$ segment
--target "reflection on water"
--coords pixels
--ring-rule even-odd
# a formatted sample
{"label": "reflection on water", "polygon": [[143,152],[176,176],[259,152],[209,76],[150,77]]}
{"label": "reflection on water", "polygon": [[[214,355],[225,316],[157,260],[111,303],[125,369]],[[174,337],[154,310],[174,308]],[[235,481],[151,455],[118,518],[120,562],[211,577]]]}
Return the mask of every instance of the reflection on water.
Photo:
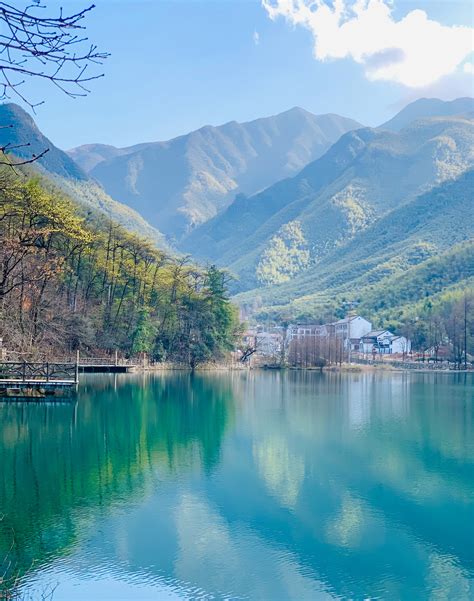
{"label": "reflection on water", "polygon": [[311,599],[474,599],[474,456],[473,377],[465,374],[389,374],[239,373],[187,375],[183,374],[92,376],[85,381],[76,404],[1,404],[0,550],[6,584],[17,578],[24,590],[37,593],[57,585],[53,599]]}

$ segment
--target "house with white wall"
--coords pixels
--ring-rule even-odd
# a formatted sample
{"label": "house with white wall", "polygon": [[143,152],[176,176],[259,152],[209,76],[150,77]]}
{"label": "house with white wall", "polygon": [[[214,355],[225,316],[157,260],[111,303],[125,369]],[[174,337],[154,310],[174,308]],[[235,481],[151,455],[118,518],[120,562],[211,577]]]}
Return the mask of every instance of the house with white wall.
{"label": "house with white wall", "polygon": [[396,335],[386,329],[372,330],[371,322],[359,315],[353,315],[329,324],[292,324],[287,328],[286,341],[287,346],[294,341],[300,341],[308,339],[334,337],[341,339],[344,347],[347,351],[349,338],[352,351],[367,354],[408,354],[411,350],[411,342],[406,337]]}
{"label": "house with white wall", "polygon": [[290,324],[287,329],[287,342],[291,342],[293,340],[300,340],[308,338],[323,337],[329,337],[333,331],[332,324]]}
{"label": "house with white wall", "polygon": [[409,353],[411,350],[411,342],[405,336],[398,336],[387,330],[375,330],[369,332],[361,338],[359,348],[360,352],[367,354],[398,354]]}
{"label": "house with white wall", "polygon": [[372,330],[372,323],[357,314],[356,316],[350,316],[333,323],[334,330],[336,337],[340,337],[346,340],[350,337],[352,339],[360,339],[369,332]]}

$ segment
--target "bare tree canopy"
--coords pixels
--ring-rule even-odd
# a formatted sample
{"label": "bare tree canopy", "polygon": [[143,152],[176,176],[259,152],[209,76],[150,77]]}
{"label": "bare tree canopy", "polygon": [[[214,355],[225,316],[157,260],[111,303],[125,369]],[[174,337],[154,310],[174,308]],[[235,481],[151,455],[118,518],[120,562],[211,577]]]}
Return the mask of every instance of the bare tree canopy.
{"label": "bare tree canopy", "polygon": [[31,78],[40,78],[52,83],[69,96],[74,97],[87,95],[89,91],[87,87],[88,82],[101,77],[102,73],[94,73],[87,69],[102,62],[109,54],[98,51],[97,46],[90,43],[84,33],[83,19],[93,9],[94,4],[74,14],[65,15],[62,8],[56,16],[45,13],[46,7],[40,4],[40,0],[33,0],[30,4],[20,9],[8,3],[0,2],[0,99],[4,100],[16,96],[32,108],[39,105],[41,101],[31,102],[23,91],[23,85]]}

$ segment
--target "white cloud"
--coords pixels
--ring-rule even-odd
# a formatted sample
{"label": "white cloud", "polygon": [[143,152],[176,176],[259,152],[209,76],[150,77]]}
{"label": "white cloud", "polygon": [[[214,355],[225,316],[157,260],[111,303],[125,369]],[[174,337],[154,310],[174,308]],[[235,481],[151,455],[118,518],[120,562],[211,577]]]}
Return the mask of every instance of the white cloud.
{"label": "white cloud", "polygon": [[258,46],[260,42],[260,37],[259,32],[255,30],[253,33],[253,41],[256,46]]}
{"label": "white cloud", "polygon": [[411,11],[398,21],[394,20],[390,0],[262,0],[262,4],[272,19],[282,16],[291,24],[304,26],[312,32],[314,39],[314,56],[318,60],[350,58],[365,67],[367,79],[397,82],[411,88],[425,87],[454,72],[473,50],[473,29],[465,26],[447,26],[428,18],[425,11],[417,9]]}

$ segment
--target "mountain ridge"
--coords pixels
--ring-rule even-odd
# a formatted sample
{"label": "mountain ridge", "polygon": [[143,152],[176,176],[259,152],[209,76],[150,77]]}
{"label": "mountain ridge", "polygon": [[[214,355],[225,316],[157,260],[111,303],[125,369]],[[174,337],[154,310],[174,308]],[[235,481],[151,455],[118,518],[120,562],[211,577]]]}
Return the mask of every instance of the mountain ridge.
{"label": "mountain ridge", "polygon": [[38,156],[46,150],[45,154],[31,164],[31,167],[47,177],[59,188],[83,205],[98,211],[108,216],[127,229],[148,238],[163,248],[167,248],[168,244],[161,232],[154,228],[139,214],[130,207],[119,203],[105,192],[98,182],[88,176],[86,172],[66,153],[54,145],[54,143],[41,132],[34,120],[24,109],[13,103],[0,104],[0,123],[7,126],[0,128],[0,146],[10,146],[14,155],[21,159],[29,160],[34,155]]}
{"label": "mountain ridge", "polygon": [[238,274],[248,288],[258,287],[257,274],[263,258],[278,241],[279,229],[289,223],[298,222],[307,249],[313,260],[319,260],[334,248],[350,239],[386,213],[442,181],[453,179],[472,166],[474,159],[473,145],[474,121],[459,117],[436,117],[415,122],[399,133],[377,129],[365,128],[347,133],[320,158],[306,166],[297,176],[284,180],[249,198],[239,196],[230,207],[185,238],[180,249],[204,259],[214,261]]}
{"label": "mountain ridge", "polygon": [[[241,124],[233,120],[217,127],[207,125],[197,130],[165,142],[146,143],[122,149],[112,149],[107,146],[82,147],[68,151],[83,165],[93,165],[89,174],[99,181],[112,196],[135,208],[152,223],[170,235],[178,238],[197,224],[204,222],[229,205],[237,193],[254,193],[281,179],[298,171],[314,158],[320,156],[346,131],[362,127],[357,121],[329,113],[318,117],[303,109],[296,107],[272,117],[264,117]],[[81,158],[81,148],[87,152]],[[102,156],[103,160],[93,163]]]}
{"label": "mountain ridge", "polygon": [[394,131],[399,131],[413,121],[425,118],[436,117],[444,117],[471,113],[474,109],[474,98],[468,97],[462,97],[449,101],[445,101],[435,98],[420,98],[402,108],[394,117],[377,127],[381,129],[386,129]]}

